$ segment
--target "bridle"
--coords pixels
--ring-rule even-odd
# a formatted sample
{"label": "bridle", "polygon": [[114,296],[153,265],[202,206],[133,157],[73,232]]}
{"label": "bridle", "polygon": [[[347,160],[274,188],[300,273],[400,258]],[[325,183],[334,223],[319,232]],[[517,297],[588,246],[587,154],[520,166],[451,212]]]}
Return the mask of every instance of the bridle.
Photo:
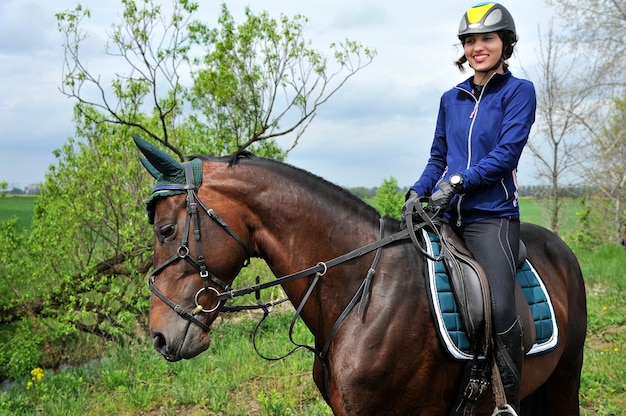
{"label": "bridle", "polygon": [[[197,325],[208,333],[210,331],[210,327],[195,317],[199,314],[215,312],[221,304],[222,300],[218,299],[214,307],[208,308],[203,307],[199,302],[199,298],[202,293],[212,291],[217,296],[221,295],[219,291],[208,284],[211,282],[219,287],[225,292],[230,290],[230,286],[215,276],[208,270],[202,248],[198,204],[207,215],[234,239],[238,243],[245,253],[245,265],[250,263],[250,254],[246,244],[213,209],[208,208],[198,197],[193,170],[191,162],[183,162],[186,181],[186,185],[170,184],[158,186],[153,189],[153,193],[163,191],[180,191],[187,192],[187,199],[186,208],[187,214],[181,243],[175,254],[154,269],[149,278],[149,286],[151,291],[171,308],[180,316],[188,321]],[[162,292],[157,289],[155,284],[156,278],[165,268],[181,259],[185,260],[197,269],[204,285],[194,296],[196,307],[191,313],[165,296]],[[191,223],[193,223],[193,231],[197,252],[196,260],[190,255],[189,242],[189,237],[191,230]]]}

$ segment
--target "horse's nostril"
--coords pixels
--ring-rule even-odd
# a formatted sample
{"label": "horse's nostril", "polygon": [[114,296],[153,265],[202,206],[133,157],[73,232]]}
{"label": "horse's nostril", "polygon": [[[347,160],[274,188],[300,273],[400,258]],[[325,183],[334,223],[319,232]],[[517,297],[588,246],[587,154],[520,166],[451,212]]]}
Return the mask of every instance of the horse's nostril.
{"label": "horse's nostril", "polygon": [[153,334],[153,344],[156,350],[162,353],[162,354],[166,352],[167,344],[165,337],[159,332],[157,332]]}

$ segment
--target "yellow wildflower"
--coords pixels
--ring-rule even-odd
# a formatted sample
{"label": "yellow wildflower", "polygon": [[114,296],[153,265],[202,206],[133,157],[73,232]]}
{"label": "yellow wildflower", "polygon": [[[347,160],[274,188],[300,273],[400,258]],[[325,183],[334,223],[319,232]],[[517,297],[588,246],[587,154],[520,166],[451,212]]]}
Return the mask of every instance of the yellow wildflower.
{"label": "yellow wildflower", "polygon": [[31,370],[32,381],[40,381],[42,380],[44,376],[44,370],[38,367]]}

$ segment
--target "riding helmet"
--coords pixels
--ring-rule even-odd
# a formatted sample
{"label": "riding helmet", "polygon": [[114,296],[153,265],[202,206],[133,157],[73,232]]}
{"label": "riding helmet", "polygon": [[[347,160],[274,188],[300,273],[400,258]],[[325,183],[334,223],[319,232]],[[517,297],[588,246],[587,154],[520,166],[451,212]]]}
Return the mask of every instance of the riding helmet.
{"label": "riding helmet", "polygon": [[510,31],[517,37],[514,20],[511,14],[505,7],[498,3],[490,2],[482,2],[468,9],[464,14],[459,25],[458,36],[461,39],[468,35],[504,31]]}

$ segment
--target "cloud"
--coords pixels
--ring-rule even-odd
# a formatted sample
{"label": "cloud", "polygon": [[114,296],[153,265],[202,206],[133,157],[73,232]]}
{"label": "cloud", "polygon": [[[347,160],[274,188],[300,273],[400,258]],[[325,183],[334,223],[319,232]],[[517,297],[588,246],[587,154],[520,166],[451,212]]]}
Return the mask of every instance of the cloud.
{"label": "cloud", "polygon": [[[457,0],[441,0],[435,3],[411,2],[392,0],[383,3],[370,1],[358,2],[274,0],[270,2],[251,2],[247,0],[228,0],[229,12],[240,22],[247,5],[256,13],[266,9],[272,17],[302,15],[309,19],[303,32],[319,51],[329,53],[329,43],[351,39],[375,49],[378,53],[373,63],[358,73],[324,106],[287,160],[343,186],[378,186],[386,178],[394,176],[401,186],[408,186],[416,180],[428,157],[440,95],[468,75],[461,75],[451,63],[460,55],[455,34],[464,8]],[[60,147],[73,131],[72,110],[74,102],[59,93],[63,64],[62,35],[58,32],[55,13],[72,9],[78,4],[78,0],[58,0],[47,2],[28,0],[2,0],[0,4],[0,173],[0,180],[23,185],[43,181],[48,165],[54,163],[53,149]],[[79,3],[92,10],[91,18],[83,22],[87,37],[80,51],[91,69],[105,78],[122,69],[118,61],[104,53],[111,24],[118,22],[122,7],[120,1],[83,0]],[[520,75],[520,60],[531,74],[538,46],[537,27],[544,26],[551,15],[541,0],[509,0],[507,7],[515,17],[521,40],[512,63],[513,72]],[[220,12],[220,5],[201,1],[199,19],[214,27]]]}
{"label": "cloud", "polygon": [[0,53],[7,55],[28,56],[34,53],[40,53],[48,50],[51,45],[50,38],[51,29],[55,27],[50,25],[51,20],[35,2],[13,1],[0,2]]}

